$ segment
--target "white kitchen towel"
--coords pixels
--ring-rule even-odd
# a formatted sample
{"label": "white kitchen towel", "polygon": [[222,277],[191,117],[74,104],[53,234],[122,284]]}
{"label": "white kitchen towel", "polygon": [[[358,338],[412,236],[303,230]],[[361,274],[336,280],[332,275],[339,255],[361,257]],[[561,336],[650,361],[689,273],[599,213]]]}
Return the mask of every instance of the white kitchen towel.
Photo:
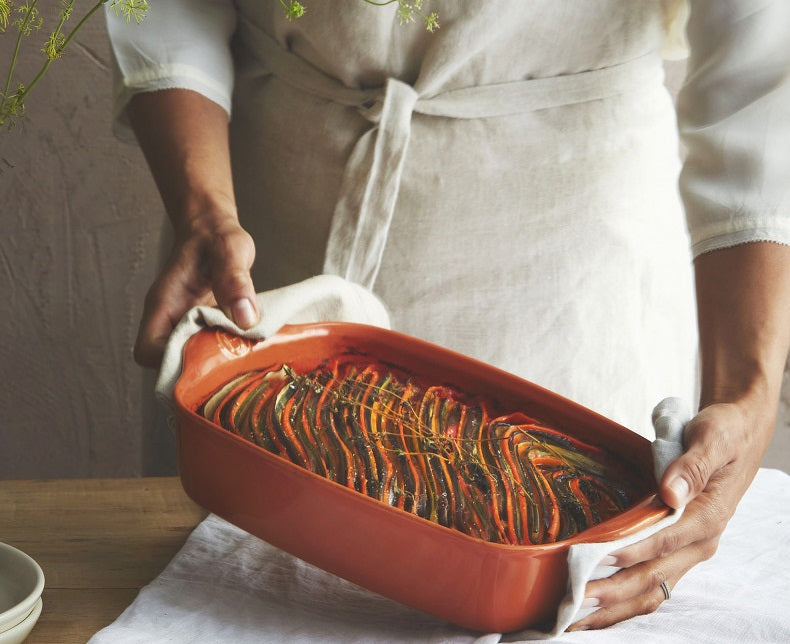
{"label": "white kitchen towel", "polygon": [[[142,589],[135,601],[115,622],[91,638],[90,644],[224,643],[235,644],[280,644],[284,643],[371,644],[487,644],[525,641],[525,634],[472,633],[369,592],[297,559],[212,515],[196,528],[180,552],[155,580]],[[760,470],[724,533],[715,557],[696,566],[672,590],[672,597],[654,613],[633,618],[603,630],[564,633],[550,640],[567,644],[718,644],[725,642],[790,642],[790,568],[790,475],[776,470]]]}
{"label": "white kitchen towel", "polygon": [[171,404],[174,387],[181,372],[183,347],[191,336],[206,327],[219,327],[246,338],[256,340],[264,339],[274,334],[285,324],[295,324],[330,321],[363,323],[386,328],[390,325],[388,312],[380,300],[368,289],[335,275],[324,274],[315,276],[295,284],[257,294],[257,303],[261,316],[258,324],[249,329],[242,330],[217,307],[199,306],[190,310],[174,329],[167,344],[156,385],[156,396],[166,405]]}

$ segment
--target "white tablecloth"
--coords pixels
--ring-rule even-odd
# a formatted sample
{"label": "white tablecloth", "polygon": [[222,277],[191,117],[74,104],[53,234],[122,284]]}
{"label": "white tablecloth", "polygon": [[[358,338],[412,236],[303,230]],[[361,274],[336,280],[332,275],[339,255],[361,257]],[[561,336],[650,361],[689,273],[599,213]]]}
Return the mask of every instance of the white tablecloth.
{"label": "white tablecloth", "polygon": [[[142,590],[133,604],[110,626],[94,636],[89,644],[224,642],[239,644],[249,642],[353,642],[486,643],[520,641],[519,635],[479,634],[460,629],[371,593],[295,559],[212,515],[197,527],[180,552],[157,579]],[[790,642],[790,476],[780,471],[763,469],[759,473],[722,537],[717,555],[688,572],[656,613],[631,619],[605,630],[567,633],[552,641],[590,643],[651,643]]]}

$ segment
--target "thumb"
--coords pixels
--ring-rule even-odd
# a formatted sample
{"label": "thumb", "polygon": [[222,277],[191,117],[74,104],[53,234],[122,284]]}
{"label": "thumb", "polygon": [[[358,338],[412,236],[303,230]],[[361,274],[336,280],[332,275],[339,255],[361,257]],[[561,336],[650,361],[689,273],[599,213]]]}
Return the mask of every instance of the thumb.
{"label": "thumb", "polygon": [[705,489],[711,477],[731,460],[727,443],[721,439],[727,433],[722,431],[727,420],[720,414],[710,413],[714,408],[709,408],[702,411],[687,424],[684,432],[685,452],[667,467],[660,484],[660,496],[667,505],[674,508],[683,507]]}
{"label": "thumb", "polygon": [[251,237],[240,226],[215,237],[212,244],[211,271],[212,290],[219,306],[227,316],[243,329],[247,329],[255,325],[260,319],[253,282],[250,273],[255,256],[255,248]]}

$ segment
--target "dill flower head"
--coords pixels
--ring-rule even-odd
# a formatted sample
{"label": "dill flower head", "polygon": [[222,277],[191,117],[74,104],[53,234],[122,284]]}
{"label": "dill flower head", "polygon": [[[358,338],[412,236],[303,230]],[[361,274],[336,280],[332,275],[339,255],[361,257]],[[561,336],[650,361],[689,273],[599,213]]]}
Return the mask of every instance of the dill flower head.
{"label": "dill flower head", "polygon": [[4,31],[7,27],[11,12],[11,6],[8,0],[0,0],[0,32]]}
{"label": "dill flower head", "polygon": [[301,3],[296,0],[290,0],[290,2],[286,2],[285,0],[280,0],[285,12],[285,16],[289,21],[295,19],[302,17],[306,11],[305,7]]}
{"label": "dill flower head", "polygon": [[[390,4],[397,3],[396,15],[400,24],[406,24],[414,22],[418,18],[424,22],[427,31],[432,32],[439,28],[438,12],[425,13],[423,10],[424,0],[363,0],[369,4],[377,6],[385,6]],[[286,19],[290,21],[294,19],[302,17],[306,12],[306,7],[296,0],[278,0],[283,8]]]}
{"label": "dill flower head", "polygon": [[60,57],[62,54],[65,43],[65,35],[60,32],[52,32],[49,36],[41,51],[46,55],[49,60],[54,60]]}
{"label": "dill flower head", "polygon": [[112,0],[110,6],[116,14],[122,16],[127,24],[134,20],[138,25],[142,22],[149,8],[148,0]]}
{"label": "dill flower head", "polygon": [[66,48],[84,24],[106,5],[110,7],[128,23],[132,20],[140,24],[149,9],[148,0],[91,0],[75,26],[67,26],[73,12],[75,5],[80,6],[77,0],[61,0],[56,22],[53,27],[47,29],[48,35],[38,51],[44,55],[39,72],[27,83],[19,82],[16,77],[18,72],[17,63],[26,50],[24,41],[41,28],[44,21],[39,11],[38,0],[0,0],[0,32],[6,32],[10,23],[17,29],[16,42],[9,65],[0,65],[0,128],[6,127],[11,128],[24,114],[26,100],[30,92],[43,77],[53,62],[61,57]]}

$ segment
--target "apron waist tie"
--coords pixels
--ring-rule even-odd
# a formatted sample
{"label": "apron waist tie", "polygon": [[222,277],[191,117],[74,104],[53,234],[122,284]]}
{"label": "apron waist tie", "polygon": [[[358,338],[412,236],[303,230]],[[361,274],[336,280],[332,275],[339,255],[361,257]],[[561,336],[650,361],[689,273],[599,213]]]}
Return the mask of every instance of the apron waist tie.
{"label": "apron waist tie", "polygon": [[237,33],[260,65],[254,72],[262,76],[273,75],[291,86],[324,100],[355,108],[373,125],[355,144],[344,170],[339,199],[334,210],[324,263],[324,272],[338,275],[372,289],[378,273],[394,211],[410,135],[412,114],[464,119],[500,117],[602,99],[622,94],[635,85],[664,78],[659,56],[647,55],[611,67],[555,77],[530,79],[450,90],[429,96],[422,96],[409,84],[390,77],[383,87],[371,89],[350,88],[279,44],[276,40],[241,16]]}

